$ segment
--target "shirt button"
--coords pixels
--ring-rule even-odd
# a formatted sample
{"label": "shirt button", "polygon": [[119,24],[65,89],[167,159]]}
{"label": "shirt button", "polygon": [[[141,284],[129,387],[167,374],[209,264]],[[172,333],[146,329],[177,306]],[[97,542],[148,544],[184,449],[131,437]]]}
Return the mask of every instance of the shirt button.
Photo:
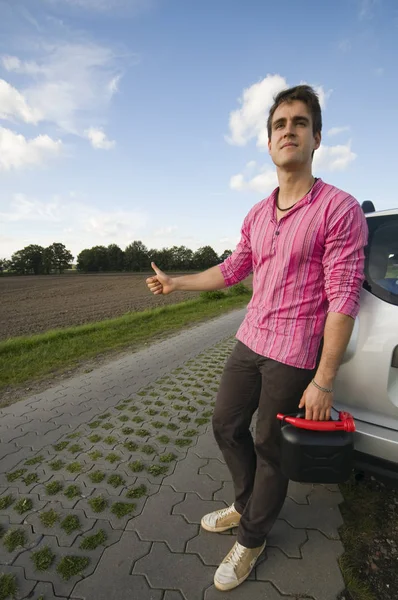
{"label": "shirt button", "polygon": [[275,235],[279,235],[279,233],[281,232],[277,231],[276,230]]}

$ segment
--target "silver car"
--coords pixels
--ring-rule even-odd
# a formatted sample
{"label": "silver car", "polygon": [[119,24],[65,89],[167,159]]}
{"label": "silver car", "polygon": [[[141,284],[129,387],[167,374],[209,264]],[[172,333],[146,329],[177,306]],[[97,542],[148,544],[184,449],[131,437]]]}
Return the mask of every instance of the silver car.
{"label": "silver car", "polygon": [[352,414],[356,422],[355,445],[355,467],[360,470],[382,476],[398,478],[398,209],[376,212],[372,203],[367,201],[362,206],[366,216],[369,230],[369,241],[366,249],[365,280],[361,294],[361,306],[347,350],[338,374],[335,386],[334,406],[340,410],[346,410]]}

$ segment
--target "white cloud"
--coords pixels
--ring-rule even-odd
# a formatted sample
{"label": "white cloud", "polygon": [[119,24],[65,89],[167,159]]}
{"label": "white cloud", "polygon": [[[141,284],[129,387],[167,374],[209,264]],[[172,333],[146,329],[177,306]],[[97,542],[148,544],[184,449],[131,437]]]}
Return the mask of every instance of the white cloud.
{"label": "white cloud", "polygon": [[358,157],[351,149],[351,140],[344,145],[329,146],[321,145],[319,149],[315,152],[314,159],[314,170],[324,170],[331,171],[344,170]]}
{"label": "white cloud", "polygon": [[75,6],[82,9],[100,11],[100,12],[113,11],[117,9],[124,8],[132,9],[135,11],[147,8],[153,5],[153,0],[46,0],[50,3],[57,6],[67,5],[71,6]]}
{"label": "white cloud", "polygon": [[334,127],[328,130],[327,135],[330,136],[334,136],[339,134],[350,130],[350,127],[348,126],[343,126],[339,127]]}
{"label": "white cloud", "polygon": [[374,11],[375,7],[379,4],[380,0],[359,0],[359,19],[362,20],[369,20],[373,18],[374,16]]}
{"label": "white cloud", "polygon": [[252,191],[266,195],[272,192],[278,184],[276,170],[267,164],[258,168],[259,173],[253,175],[251,172],[246,169],[243,173],[238,174],[232,177],[230,181],[230,188],[239,191]]}
{"label": "white cloud", "polygon": [[159,237],[168,236],[172,234],[179,229],[178,228],[177,226],[167,226],[159,229],[154,232],[154,236]]}
{"label": "white cloud", "polygon": [[[264,79],[254,84],[248,88],[244,89],[243,94],[239,101],[242,107],[230,113],[229,123],[230,135],[225,138],[230,144],[242,146],[246,145],[251,139],[256,138],[256,145],[261,149],[266,149],[268,144],[268,139],[267,122],[269,110],[274,102],[275,95],[284,89],[289,87],[285,78],[279,75],[267,75]],[[319,97],[321,108],[325,108],[326,102],[330,97],[332,90],[325,91],[322,86],[316,85],[313,86]],[[307,83],[302,80],[301,84]]]}
{"label": "white cloud", "polygon": [[341,52],[345,53],[350,51],[352,47],[351,41],[348,39],[342,39],[338,44],[338,48]]}
{"label": "white cloud", "polygon": [[0,79],[0,119],[15,120],[13,119],[21,120],[27,123],[37,124],[41,118],[40,110],[30,107],[23,95],[5,80]]}
{"label": "white cloud", "polygon": [[67,132],[79,134],[90,125],[87,120],[104,111],[112,97],[117,90],[122,76],[120,72],[120,60],[110,48],[81,40],[69,42],[62,41],[54,44],[41,44],[35,60],[24,61],[15,56],[2,56],[2,65],[9,72],[28,76],[31,80],[21,92],[27,103],[41,119],[54,123]]}
{"label": "white cloud", "polygon": [[[14,239],[2,247],[2,253],[9,256],[18,249],[30,243],[36,243],[45,246],[57,241],[63,242],[75,256],[83,249],[97,245],[108,245],[115,242],[123,249],[135,239],[139,239],[148,220],[148,215],[140,210],[132,210],[116,209],[109,211],[100,209],[81,201],[74,201],[69,197],[55,196],[47,202],[31,198],[23,194],[15,194],[7,208],[0,213],[0,224],[15,223],[19,224],[18,230],[25,231],[18,239]],[[34,228],[30,225],[35,222]]]}
{"label": "white cloud", "polygon": [[115,147],[115,141],[108,140],[106,135],[101,128],[94,128],[92,127],[84,132],[86,136],[90,141],[92,146],[96,149],[103,149],[107,150],[111,149]]}
{"label": "white cloud", "polygon": [[59,140],[55,141],[47,135],[40,135],[32,139],[27,139],[22,135],[0,126],[0,170],[7,171],[32,166],[42,165],[50,159],[60,155],[62,148],[62,142]]}

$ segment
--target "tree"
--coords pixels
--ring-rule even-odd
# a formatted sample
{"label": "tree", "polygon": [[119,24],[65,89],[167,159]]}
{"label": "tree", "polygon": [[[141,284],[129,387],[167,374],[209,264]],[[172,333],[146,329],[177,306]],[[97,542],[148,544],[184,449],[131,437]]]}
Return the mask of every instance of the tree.
{"label": "tree", "polygon": [[73,256],[70,251],[66,249],[65,245],[61,243],[53,243],[48,249],[52,253],[53,261],[53,267],[61,274],[65,271],[63,270],[70,268],[74,257]]}
{"label": "tree", "polygon": [[232,251],[228,249],[227,250],[223,250],[225,251],[220,255],[219,259],[220,263],[223,262],[232,254]]}
{"label": "tree", "polygon": [[191,267],[193,256],[193,252],[189,249],[184,246],[174,246],[170,249],[171,257],[171,269],[175,271],[183,270],[181,271],[189,270]]}
{"label": "tree", "polygon": [[209,246],[204,246],[196,251],[193,256],[193,265],[194,269],[200,270],[207,269],[216,265],[219,264],[219,258],[213,248]]}
{"label": "tree", "polygon": [[127,271],[139,271],[148,270],[150,266],[149,262],[149,258],[148,251],[145,245],[140,241],[135,241],[128,246],[127,246],[124,252],[125,262],[125,267]]}
{"label": "tree", "polygon": [[108,258],[108,252],[106,247],[102,246],[96,246],[90,249],[85,249],[78,254],[77,261],[77,266],[78,270],[86,272],[100,272],[107,271],[109,263]]}
{"label": "tree", "polygon": [[44,248],[41,246],[32,244],[13,254],[11,259],[12,269],[19,274],[33,274],[37,275],[43,272],[43,258]]}
{"label": "tree", "polygon": [[122,271],[124,267],[124,253],[119,246],[115,244],[110,244],[107,249],[108,255],[108,267],[110,271]]}

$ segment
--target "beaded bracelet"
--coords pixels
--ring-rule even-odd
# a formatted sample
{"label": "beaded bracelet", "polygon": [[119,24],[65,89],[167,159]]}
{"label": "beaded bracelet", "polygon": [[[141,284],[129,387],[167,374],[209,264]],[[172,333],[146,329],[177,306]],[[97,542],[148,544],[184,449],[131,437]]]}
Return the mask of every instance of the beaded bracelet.
{"label": "beaded bracelet", "polygon": [[325,393],[332,393],[333,391],[333,389],[331,388],[325,388],[317,384],[314,379],[311,382],[316,388]]}

